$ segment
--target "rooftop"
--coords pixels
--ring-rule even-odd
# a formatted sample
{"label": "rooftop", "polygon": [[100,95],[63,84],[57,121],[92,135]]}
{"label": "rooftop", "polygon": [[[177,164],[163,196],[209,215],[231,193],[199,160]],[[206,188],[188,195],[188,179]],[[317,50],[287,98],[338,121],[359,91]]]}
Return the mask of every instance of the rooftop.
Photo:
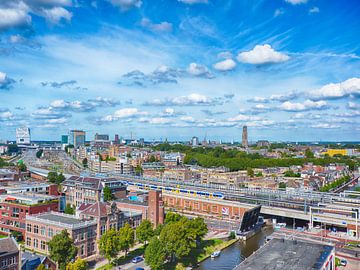
{"label": "rooftop", "polygon": [[324,264],[334,248],[333,246],[324,245],[315,243],[292,240],[277,239],[273,239],[246,259],[237,267],[233,270],[265,270],[269,269],[280,270],[285,270],[322,269],[323,264]]}
{"label": "rooftop", "polygon": [[0,195],[0,202],[8,202],[22,204],[29,205],[33,205],[43,203],[47,203],[57,199],[57,197],[53,196],[40,194],[34,193],[22,193],[20,194],[14,194]]}
{"label": "rooftop", "polygon": [[4,238],[0,239],[0,257],[10,255],[18,252],[19,250],[18,246],[15,240],[11,237],[6,237],[8,238]]}

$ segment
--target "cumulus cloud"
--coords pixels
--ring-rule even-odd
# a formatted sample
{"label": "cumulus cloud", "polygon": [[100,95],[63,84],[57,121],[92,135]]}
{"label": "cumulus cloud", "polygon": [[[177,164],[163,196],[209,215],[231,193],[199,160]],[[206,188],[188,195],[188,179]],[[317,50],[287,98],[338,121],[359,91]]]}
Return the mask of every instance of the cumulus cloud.
{"label": "cumulus cloud", "polygon": [[0,121],[8,121],[13,119],[14,115],[8,110],[1,112],[0,110]]}
{"label": "cumulus cloud", "polygon": [[286,0],[284,1],[293,5],[304,4],[308,2],[308,0]]}
{"label": "cumulus cloud", "polygon": [[220,105],[228,102],[233,98],[228,96],[227,96],[211,98],[207,96],[195,93],[186,96],[182,96],[170,98],[160,99],[155,99],[149,102],[147,102],[143,105],[162,106],[201,106]]}
{"label": "cumulus cloud", "polygon": [[217,70],[222,71],[228,71],[233,70],[236,66],[236,64],[234,60],[232,59],[226,59],[224,60],[216,63],[212,66]]}
{"label": "cumulus cloud", "polygon": [[331,83],[324,86],[319,89],[318,89],[308,92],[308,96],[312,99],[316,100],[323,99],[337,99],[351,96],[355,97],[359,97],[360,95],[360,78],[351,78],[347,80],[339,83]]}
{"label": "cumulus cloud", "polygon": [[65,117],[71,117],[71,114],[67,112],[59,111],[51,107],[41,107],[32,112],[31,115],[34,119],[45,119],[43,120],[50,119],[57,119]]}
{"label": "cumulus cloud", "polygon": [[136,108],[124,108],[116,111],[112,114],[111,115],[107,115],[97,120],[97,122],[101,123],[102,122],[111,122],[123,119],[129,119],[143,116],[148,114],[148,113],[144,111],[140,111]]}
{"label": "cumulus cloud", "polygon": [[73,14],[64,8],[62,7],[54,7],[50,9],[44,9],[41,11],[44,17],[50,22],[54,24],[57,24],[63,19],[69,22],[71,19],[73,15]]}
{"label": "cumulus cloud", "polygon": [[122,11],[126,11],[131,9],[134,8],[140,8],[142,4],[142,1],[140,0],[107,0],[114,6],[119,7]]}
{"label": "cumulus cloud", "polygon": [[172,24],[168,22],[164,21],[160,23],[157,24],[152,22],[152,21],[146,18],[143,18],[140,23],[141,26],[155,32],[171,32],[172,30]]}
{"label": "cumulus cloud", "polygon": [[274,94],[269,97],[262,97],[256,96],[247,100],[248,102],[263,103],[267,103],[275,101],[282,102],[292,100],[297,98],[301,96],[302,93],[293,91],[290,91],[290,92],[282,94]]}
{"label": "cumulus cloud", "polygon": [[203,113],[209,116],[213,116],[225,114],[227,112],[223,111],[214,111],[206,109],[200,111],[204,112]]}
{"label": "cumulus cloud", "polygon": [[201,64],[195,63],[190,63],[187,69],[187,72],[192,75],[196,77],[210,78],[208,79],[210,79],[214,77],[213,75],[206,66]]}
{"label": "cumulus cloud", "polygon": [[228,118],[227,120],[230,122],[237,122],[252,121],[256,121],[261,120],[261,118],[256,116],[251,116],[243,114],[239,114],[233,117]]}
{"label": "cumulus cloud", "polygon": [[307,100],[305,102],[301,103],[294,103],[287,101],[281,104],[279,107],[280,110],[288,111],[292,111],[294,112],[298,111],[317,110],[322,110],[330,108],[330,107],[326,101],[321,100],[317,101]]}
{"label": "cumulus cloud", "polygon": [[6,7],[1,7],[1,3],[0,6],[0,31],[3,30],[7,30],[12,28],[21,27],[27,26],[31,24],[31,17],[28,13],[29,9],[25,3],[21,2],[16,3],[16,0],[13,4]]}
{"label": "cumulus cloud", "polygon": [[56,82],[41,82],[41,85],[44,86],[50,86],[54,88],[61,88],[65,86],[66,87],[72,86],[78,83],[77,82],[76,80],[68,80],[70,81]]}
{"label": "cumulus cloud", "polygon": [[7,76],[7,74],[3,72],[0,72],[0,90],[7,90],[11,89],[13,85],[16,81],[13,79]]}
{"label": "cumulus cloud", "polygon": [[320,11],[321,10],[317,7],[312,7],[309,11],[310,14],[315,13],[319,13]]}
{"label": "cumulus cloud", "polygon": [[311,125],[312,128],[323,129],[333,129],[341,127],[338,125],[327,123],[319,123]]}
{"label": "cumulus cloud", "polygon": [[191,5],[196,4],[207,4],[208,2],[208,0],[179,0],[177,1],[182,3]]}
{"label": "cumulus cloud", "polygon": [[249,51],[241,52],[238,54],[237,59],[240,62],[251,64],[262,64],[277,63],[284,62],[290,59],[291,58],[287,55],[283,53],[275,51],[269,44],[264,44],[266,45],[256,45],[253,49]]}
{"label": "cumulus cloud", "polygon": [[360,104],[353,102],[348,102],[347,107],[348,109],[353,110],[359,110],[360,112]]}

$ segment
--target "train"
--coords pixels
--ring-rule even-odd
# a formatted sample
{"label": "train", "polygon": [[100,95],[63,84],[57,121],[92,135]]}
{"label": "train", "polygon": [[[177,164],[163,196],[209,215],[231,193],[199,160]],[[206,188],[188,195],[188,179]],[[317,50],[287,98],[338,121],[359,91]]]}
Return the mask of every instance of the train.
{"label": "train", "polygon": [[224,195],[220,192],[199,191],[191,190],[186,188],[182,188],[178,184],[177,187],[165,186],[153,183],[149,184],[131,181],[123,180],[122,182],[124,185],[137,187],[138,188],[148,190],[156,190],[169,192],[173,192],[177,193],[190,195],[204,197],[209,198],[224,199]]}

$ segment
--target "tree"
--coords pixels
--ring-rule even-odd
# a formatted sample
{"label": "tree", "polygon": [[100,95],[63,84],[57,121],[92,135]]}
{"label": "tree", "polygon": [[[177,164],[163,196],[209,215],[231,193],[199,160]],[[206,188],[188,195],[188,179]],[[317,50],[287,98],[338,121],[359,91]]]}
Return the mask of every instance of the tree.
{"label": "tree", "polygon": [[307,148],[305,151],[305,157],[308,158],[314,158],[314,153],[310,150],[312,149]]}
{"label": "tree", "polygon": [[36,152],[36,157],[40,159],[43,153],[43,150],[41,149]]}
{"label": "tree", "polygon": [[150,266],[152,270],[159,270],[163,268],[163,265],[166,257],[166,253],[162,244],[158,238],[157,237],[153,237],[149,243],[145,250],[145,263]]}
{"label": "tree", "polygon": [[110,261],[112,257],[116,257],[120,249],[119,235],[119,231],[117,231],[114,229],[110,229],[103,234],[98,242],[98,245],[100,253],[104,256]]}
{"label": "tree", "polygon": [[167,214],[166,212],[165,220],[165,224],[169,223],[174,222],[180,221],[182,217],[180,214],[172,212],[168,212]]}
{"label": "tree", "polygon": [[163,246],[167,256],[170,256],[171,261],[173,261],[177,258],[178,260],[189,254],[191,250],[195,245],[195,241],[189,235],[187,228],[183,225],[186,223],[182,220],[177,222],[172,222],[165,225],[160,234],[159,238]]}
{"label": "tree", "polygon": [[46,268],[44,264],[39,264],[37,268],[35,269],[38,270],[46,270]]}
{"label": "tree", "polygon": [[247,175],[250,177],[254,177],[254,170],[251,168],[247,168]]}
{"label": "tree", "polygon": [[50,258],[54,261],[58,263],[58,266],[60,270],[65,270],[67,265],[70,261],[74,259],[77,254],[77,249],[75,245],[74,246],[74,241],[70,238],[69,233],[64,228],[64,230],[54,236],[53,237],[48,243],[49,252]]}
{"label": "tree", "polygon": [[279,188],[286,188],[286,183],[280,182],[278,185]]}
{"label": "tree", "polygon": [[88,160],[89,159],[85,158],[82,160],[82,163],[84,167],[88,167]]}
{"label": "tree", "polygon": [[143,171],[142,167],[139,165],[138,164],[135,168],[135,174],[138,176],[142,175]]}
{"label": "tree", "polygon": [[64,213],[67,214],[74,215],[75,213],[75,209],[71,207],[72,206],[68,203],[67,205],[66,203],[66,206],[64,210]]}
{"label": "tree", "polygon": [[159,225],[155,228],[154,233],[154,235],[159,236],[161,232],[164,227],[164,224],[157,224]]}
{"label": "tree", "polygon": [[206,223],[205,223],[203,218],[197,217],[188,221],[188,225],[186,227],[189,231],[191,237],[192,237],[198,241],[202,240],[204,236],[208,233],[208,229]]}
{"label": "tree", "polygon": [[78,258],[75,262],[71,263],[70,263],[66,266],[66,270],[86,270],[88,269],[88,265],[87,261],[86,261],[82,259]]}
{"label": "tree", "polygon": [[132,247],[134,244],[134,231],[128,223],[126,223],[124,227],[122,227],[119,231],[119,243],[120,249],[121,251],[125,251],[125,257],[130,247]]}
{"label": "tree", "polygon": [[18,169],[22,172],[23,172],[27,171],[27,167],[23,162],[19,162],[17,165]]}
{"label": "tree", "polygon": [[107,186],[105,186],[103,190],[103,194],[104,200],[105,202],[110,201],[114,199],[114,195],[112,193],[111,189]]}
{"label": "tree", "polygon": [[140,224],[136,229],[136,237],[141,243],[145,243],[146,246],[146,242],[150,240],[154,235],[153,225],[152,224],[149,220],[145,219]]}
{"label": "tree", "polygon": [[156,157],[153,155],[151,155],[149,159],[149,162],[154,163],[152,162],[157,162],[158,161]]}
{"label": "tree", "polygon": [[59,174],[56,172],[49,172],[47,177],[49,182],[54,183],[59,185],[60,184],[65,180],[65,176],[61,173]]}

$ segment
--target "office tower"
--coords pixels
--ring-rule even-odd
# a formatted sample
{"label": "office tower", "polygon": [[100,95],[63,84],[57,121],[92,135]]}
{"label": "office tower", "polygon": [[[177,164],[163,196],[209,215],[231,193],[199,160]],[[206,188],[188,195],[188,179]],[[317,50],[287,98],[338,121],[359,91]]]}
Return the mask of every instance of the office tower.
{"label": "office tower", "polygon": [[69,140],[69,136],[67,135],[62,135],[61,138],[61,144],[68,144]]}
{"label": "office tower", "polygon": [[24,126],[25,127],[20,127],[16,129],[16,143],[21,145],[24,144],[30,144],[31,139],[30,134],[30,130],[29,128]]}
{"label": "office tower", "polygon": [[109,135],[105,134],[100,134],[96,133],[94,139],[96,141],[109,141]]}
{"label": "office tower", "polygon": [[191,145],[194,146],[200,145],[199,144],[199,138],[195,136],[193,137],[192,137],[191,141]]}
{"label": "office tower", "polygon": [[75,148],[77,148],[82,145],[85,145],[86,135],[85,131],[79,130],[70,130],[69,135],[69,144],[70,144],[74,145]]}
{"label": "office tower", "polygon": [[119,134],[118,136],[118,134],[115,134],[114,144],[120,144]]}
{"label": "office tower", "polygon": [[242,146],[244,147],[248,147],[248,135],[247,126],[243,126],[242,137]]}

